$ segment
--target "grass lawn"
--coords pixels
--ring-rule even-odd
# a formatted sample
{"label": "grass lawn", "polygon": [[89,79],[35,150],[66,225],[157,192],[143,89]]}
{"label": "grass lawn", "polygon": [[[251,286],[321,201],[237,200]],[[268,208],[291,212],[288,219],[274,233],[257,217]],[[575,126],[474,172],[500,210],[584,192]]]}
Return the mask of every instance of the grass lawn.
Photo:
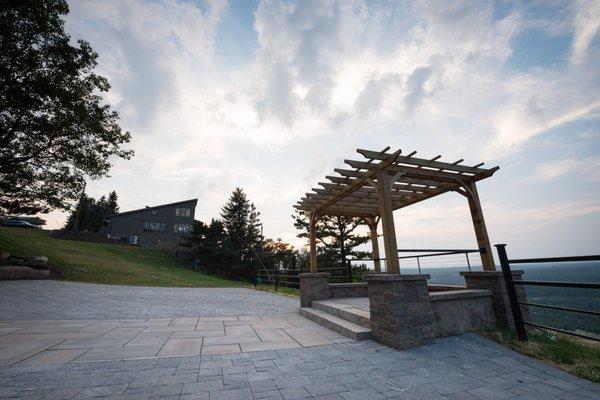
{"label": "grass lawn", "polygon": [[486,336],[495,341],[523,354],[539,359],[556,366],[572,374],[600,384],[600,345],[596,342],[591,341],[560,334],[556,334],[545,331],[528,331],[528,342],[519,342],[514,331],[497,331],[481,332]]}
{"label": "grass lawn", "polygon": [[64,274],[64,280],[82,282],[110,284],[179,287],[229,287],[250,286],[246,284],[196,272],[188,269],[171,254],[163,251],[116,244],[91,243],[50,238],[48,231],[18,228],[0,227],[0,250],[16,255],[41,255],[49,257],[50,262],[60,267]]}

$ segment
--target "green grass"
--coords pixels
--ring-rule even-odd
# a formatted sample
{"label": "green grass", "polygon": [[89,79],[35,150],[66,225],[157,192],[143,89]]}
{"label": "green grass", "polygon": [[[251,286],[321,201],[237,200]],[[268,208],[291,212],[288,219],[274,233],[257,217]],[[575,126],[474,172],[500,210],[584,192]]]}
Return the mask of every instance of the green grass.
{"label": "green grass", "polygon": [[48,231],[18,228],[0,227],[0,250],[15,255],[43,255],[48,257],[52,263],[60,267],[64,274],[64,280],[82,282],[109,284],[178,287],[232,287],[249,286],[248,284],[196,272],[188,269],[170,253],[158,250],[115,244],[92,243],[50,238]]}
{"label": "green grass", "polygon": [[545,331],[528,331],[528,342],[519,342],[514,331],[503,330],[483,332],[484,335],[523,354],[543,360],[560,368],[572,374],[600,384],[600,345],[596,342],[575,338],[571,336],[556,334]]}

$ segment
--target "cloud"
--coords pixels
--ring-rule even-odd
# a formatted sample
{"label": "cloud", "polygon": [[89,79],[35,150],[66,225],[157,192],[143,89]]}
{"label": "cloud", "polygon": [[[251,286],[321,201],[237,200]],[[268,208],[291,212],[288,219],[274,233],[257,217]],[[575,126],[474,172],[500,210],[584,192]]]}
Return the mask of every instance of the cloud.
{"label": "cloud", "polygon": [[591,157],[579,158],[575,157],[561,160],[554,160],[536,165],[533,175],[530,179],[535,180],[550,180],[570,174],[577,173],[579,179],[596,181],[600,180],[600,160],[596,157]]}
{"label": "cloud", "polygon": [[583,63],[587,55],[587,51],[592,42],[597,35],[600,29],[600,1],[596,0],[579,0],[577,3],[577,10],[573,21],[574,29],[574,38],[572,48],[572,60],[574,64],[579,65]]}
{"label": "cloud", "polygon": [[[74,38],[86,38],[100,55],[98,70],[113,84],[108,100],[121,112],[123,128],[132,131],[136,157],[129,162],[116,161],[112,179],[88,184],[91,189],[98,185],[117,189],[126,208],[198,196],[200,219],[214,217],[233,186],[243,186],[262,212],[267,235],[288,238],[296,236],[289,216],[292,204],[358,147],[379,149],[389,145],[419,152],[424,157],[444,154],[449,162],[459,158],[505,164],[515,156],[532,157],[526,144],[560,126],[572,133],[571,125],[586,123],[587,138],[574,134],[568,140],[595,144],[600,105],[598,98],[597,3],[510,4],[502,9],[486,1],[383,3],[357,0],[343,1],[261,1],[251,15],[253,26],[243,26],[227,18],[227,8],[238,7],[237,3],[166,0],[150,1],[93,2],[72,1],[67,28]],[[428,225],[453,234],[458,242],[473,235],[463,203],[441,204],[438,208],[398,212],[405,218],[397,229],[424,240],[434,234]],[[573,35],[572,52],[563,56],[567,62],[554,65],[538,63],[525,72],[510,65],[517,35],[533,27],[548,33],[549,38]],[[252,50],[243,58],[217,51],[219,32],[234,31],[233,37],[257,38]],[[560,158],[558,168],[544,162],[532,173],[542,181],[558,178],[563,168],[573,172],[576,164]],[[430,212],[454,218],[451,223],[422,222]],[[509,176],[514,184],[529,182],[529,177]],[[578,151],[572,148],[568,158],[586,159]],[[490,220],[503,213],[497,208],[491,208]],[[504,168],[492,181],[512,172]],[[438,234],[439,241],[448,240],[448,235]],[[502,199],[503,193],[494,193],[493,199]]]}

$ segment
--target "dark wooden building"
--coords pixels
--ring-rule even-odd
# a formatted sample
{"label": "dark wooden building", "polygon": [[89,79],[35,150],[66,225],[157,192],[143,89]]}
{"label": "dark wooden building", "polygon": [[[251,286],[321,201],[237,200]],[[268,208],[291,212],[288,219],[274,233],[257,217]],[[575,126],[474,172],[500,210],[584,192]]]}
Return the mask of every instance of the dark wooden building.
{"label": "dark wooden building", "polygon": [[195,210],[197,203],[196,199],[189,200],[124,212],[111,216],[107,231],[109,238],[136,245],[166,248],[175,248],[179,243],[182,236],[191,231],[194,220]]}

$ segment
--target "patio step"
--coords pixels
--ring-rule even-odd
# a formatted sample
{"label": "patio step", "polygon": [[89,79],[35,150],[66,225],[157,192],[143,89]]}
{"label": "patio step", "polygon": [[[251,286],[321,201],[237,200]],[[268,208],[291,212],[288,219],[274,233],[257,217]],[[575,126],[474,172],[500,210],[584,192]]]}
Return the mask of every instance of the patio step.
{"label": "patio step", "polygon": [[313,301],[311,304],[312,308],[315,308],[321,310],[350,322],[360,325],[366,328],[370,328],[370,319],[367,313],[363,311],[353,307],[347,307],[340,306],[335,303],[331,303],[331,301]]}
{"label": "patio step", "polygon": [[346,320],[322,310],[314,308],[300,308],[299,314],[319,324],[335,331],[345,336],[355,340],[366,340],[371,338],[371,333],[370,329]]}

